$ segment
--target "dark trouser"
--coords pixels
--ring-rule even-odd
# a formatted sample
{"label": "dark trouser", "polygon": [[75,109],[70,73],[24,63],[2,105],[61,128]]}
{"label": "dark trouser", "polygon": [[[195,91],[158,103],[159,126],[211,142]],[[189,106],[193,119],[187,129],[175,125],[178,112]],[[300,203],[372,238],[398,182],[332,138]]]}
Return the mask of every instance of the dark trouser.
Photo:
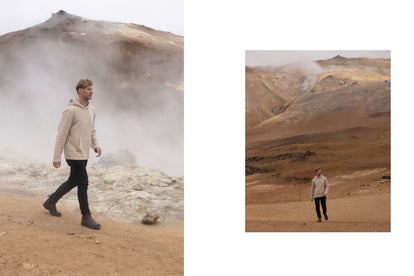
{"label": "dark trouser", "polygon": [[320,203],[321,203],[323,211],[323,214],[326,215],[327,213],[326,200],[326,196],[322,197],[320,197],[314,198],[315,205],[316,211],[318,218],[321,218],[320,207]]}
{"label": "dark trouser", "polygon": [[88,187],[88,177],[86,169],[87,161],[89,160],[66,160],[66,161],[70,167],[70,175],[67,181],[60,185],[58,189],[49,197],[56,202],[61,198],[67,193],[77,186],[78,188],[77,192],[79,204],[82,215],[90,214],[87,191]]}

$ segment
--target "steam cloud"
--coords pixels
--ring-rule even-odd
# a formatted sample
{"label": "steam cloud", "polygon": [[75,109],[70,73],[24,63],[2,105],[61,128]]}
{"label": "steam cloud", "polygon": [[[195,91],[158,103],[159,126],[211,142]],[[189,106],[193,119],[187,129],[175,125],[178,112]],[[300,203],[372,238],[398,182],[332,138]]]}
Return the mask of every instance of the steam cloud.
{"label": "steam cloud", "polygon": [[[96,109],[96,122],[97,136],[104,153],[115,152],[122,149],[128,149],[136,155],[137,163],[145,167],[161,170],[170,175],[183,176],[183,85],[182,62],[179,57],[167,57],[160,53],[142,50],[138,55],[131,55],[126,59],[128,52],[134,50],[135,45],[108,41],[86,45],[83,39],[76,40],[76,36],[93,35],[88,33],[73,33],[74,39],[69,41],[65,35],[53,34],[53,40],[47,30],[44,36],[31,38],[24,44],[10,50],[0,51],[0,66],[2,74],[0,78],[0,121],[1,127],[0,148],[12,149],[38,161],[51,163],[57,127],[62,113],[71,98],[78,98],[74,87],[80,78],[90,78],[94,83],[94,92],[91,103]],[[91,152],[90,162],[96,161],[95,155]]]}

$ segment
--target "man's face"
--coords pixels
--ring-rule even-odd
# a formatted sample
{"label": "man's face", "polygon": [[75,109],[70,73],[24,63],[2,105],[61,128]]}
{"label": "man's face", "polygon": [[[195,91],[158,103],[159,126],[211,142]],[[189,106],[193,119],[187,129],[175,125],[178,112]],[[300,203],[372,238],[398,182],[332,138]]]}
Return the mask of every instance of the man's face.
{"label": "man's face", "polygon": [[79,96],[85,99],[86,100],[91,100],[93,92],[92,87],[93,86],[87,86],[87,87],[82,89],[81,87],[79,90]]}
{"label": "man's face", "polygon": [[321,169],[320,169],[319,170],[318,169],[316,173],[318,174],[316,175],[319,175],[321,174]]}

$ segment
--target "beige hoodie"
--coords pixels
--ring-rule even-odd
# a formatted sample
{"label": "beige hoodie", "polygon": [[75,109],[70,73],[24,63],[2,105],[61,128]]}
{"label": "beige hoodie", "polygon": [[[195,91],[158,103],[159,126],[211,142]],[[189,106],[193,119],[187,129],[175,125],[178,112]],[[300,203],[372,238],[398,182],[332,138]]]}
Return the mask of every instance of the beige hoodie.
{"label": "beige hoodie", "polygon": [[71,99],[68,106],[63,113],[59,124],[56,139],[53,162],[61,162],[61,154],[64,149],[65,159],[74,160],[87,160],[89,157],[89,149],[90,147],[95,150],[98,146],[98,142],[96,136],[96,131],[94,127],[95,115],[95,110],[93,106],[89,104],[86,107],[79,103],[78,100]]}
{"label": "beige hoodie", "polygon": [[323,197],[323,195],[328,193],[329,187],[329,185],[326,177],[322,175],[319,177],[315,176],[313,180],[312,179],[311,192],[311,199],[313,199],[319,197]]}

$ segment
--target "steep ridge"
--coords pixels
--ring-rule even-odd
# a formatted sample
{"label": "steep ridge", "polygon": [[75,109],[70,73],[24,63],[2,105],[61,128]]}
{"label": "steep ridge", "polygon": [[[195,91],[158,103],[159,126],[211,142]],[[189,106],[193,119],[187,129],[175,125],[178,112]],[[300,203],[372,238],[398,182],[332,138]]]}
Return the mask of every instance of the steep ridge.
{"label": "steep ridge", "polygon": [[[376,118],[386,115],[390,108],[389,101],[390,81],[390,77],[376,72],[367,71],[362,68],[351,70],[341,70],[340,67],[338,71],[326,71],[322,73],[316,81],[306,92],[299,94],[286,105],[279,108],[283,111],[276,115],[270,116],[254,126],[247,124],[247,136],[250,141],[254,141],[257,139],[263,139],[279,137],[285,137],[302,134],[308,132],[312,133],[313,129],[309,121],[320,119],[328,119],[327,124],[320,124],[319,128],[325,128],[323,131],[343,129],[349,127],[354,127],[354,123],[362,123],[362,126],[376,125],[378,120]],[[334,120],[330,119],[334,113],[338,117]],[[348,117],[346,121],[341,119],[340,115]]]}
{"label": "steep ridge", "polygon": [[310,86],[314,84],[322,70],[316,63],[293,65],[282,67],[246,67],[246,128],[249,129],[266,120],[285,111],[289,107],[308,90]]}

